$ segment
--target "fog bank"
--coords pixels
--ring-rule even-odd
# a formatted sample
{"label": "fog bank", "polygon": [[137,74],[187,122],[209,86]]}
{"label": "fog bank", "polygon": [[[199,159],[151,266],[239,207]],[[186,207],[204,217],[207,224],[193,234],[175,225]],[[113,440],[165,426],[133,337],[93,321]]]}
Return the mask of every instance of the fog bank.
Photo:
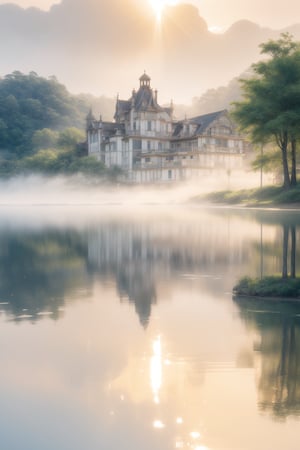
{"label": "fog bank", "polygon": [[218,190],[246,188],[259,186],[260,174],[251,172],[247,173],[243,171],[230,173],[223,171],[208,172],[199,179],[171,184],[149,185],[100,184],[86,178],[76,177],[49,177],[39,176],[17,177],[4,181],[0,181],[0,206],[43,206],[58,205],[62,206],[107,205],[117,205],[132,206],[152,204],[164,205],[185,203],[195,196]]}

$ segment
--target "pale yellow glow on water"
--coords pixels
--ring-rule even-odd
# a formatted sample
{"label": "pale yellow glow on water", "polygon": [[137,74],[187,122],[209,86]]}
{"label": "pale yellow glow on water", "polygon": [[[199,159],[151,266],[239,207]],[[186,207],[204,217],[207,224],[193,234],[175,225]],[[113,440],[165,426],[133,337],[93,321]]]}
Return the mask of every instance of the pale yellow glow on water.
{"label": "pale yellow glow on water", "polygon": [[165,425],[159,420],[155,420],[153,423],[153,427],[157,429],[161,429],[165,428]]}
{"label": "pale yellow glow on water", "polygon": [[153,342],[153,355],[151,359],[150,368],[151,385],[155,403],[159,403],[159,393],[162,383],[162,368],[161,345],[161,340],[159,335]]}
{"label": "pale yellow glow on water", "polygon": [[199,432],[195,431],[194,431],[190,433],[190,435],[192,439],[197,439],[201,437],[199,436],[201,436]]}

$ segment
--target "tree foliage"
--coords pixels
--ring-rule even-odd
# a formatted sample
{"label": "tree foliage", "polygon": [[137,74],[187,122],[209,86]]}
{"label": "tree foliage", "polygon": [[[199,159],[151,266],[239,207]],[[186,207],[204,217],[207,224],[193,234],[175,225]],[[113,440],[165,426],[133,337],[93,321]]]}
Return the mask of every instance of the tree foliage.
{"label": "tree foliage", "polygon": [[46,79],[32,72],[28,76],[17,71],[0,79],[0,151],[6,151],[21,156],[32,152],[32,140],[36,131],[45,129],[60,130],[70,127],[84,128],[84,120],[88,110],[88,105],[83,101],[69,93],[66,88],[53,77]]}
{"label": "tree foliage", "polygon": [[241,80],[244,96],[243,100],[234,104],[233,116],[239,122],[241,129],[249,133],[253,142],[263,144],[274,142],[280,150],[284,185],[287,188],[296,183],[296,143],[300,135],[300,43],[293,41],[290,34],[282,34],[279,40],[270,40],[265,43],[261,44],[262,54],[268,55],[268,59],[257,63],[252,66],[255,76],[249,79]]}
{"label": "tree foliage", "polygon": [[96,177],[105,177],[113,180],[120,175],[119,171],[105,169],[104,164],[93,157],[88,156],[84,145],[85,137],[84,129],[86,116],[90,106],[84,96],[73,96],[53,77],[46,79],[32,72],[28,76],[18,72],[14,72],[0,79],[0,177],[9,177],[20,174],[42,173],[48,175],[63,174],[67,175],[79,173]]}

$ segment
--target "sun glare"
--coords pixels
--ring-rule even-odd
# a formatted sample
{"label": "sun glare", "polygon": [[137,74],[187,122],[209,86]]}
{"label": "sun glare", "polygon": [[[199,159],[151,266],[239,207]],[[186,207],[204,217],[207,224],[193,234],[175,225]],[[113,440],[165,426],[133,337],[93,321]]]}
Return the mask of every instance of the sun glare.
{"label": "sun glare", "polygon": [[149,0],[152,7],[155,13],[156,17],[158,21],[161,21],[162,16],[164,8],[169,5],[174,5],[178,3],[178,0]]}

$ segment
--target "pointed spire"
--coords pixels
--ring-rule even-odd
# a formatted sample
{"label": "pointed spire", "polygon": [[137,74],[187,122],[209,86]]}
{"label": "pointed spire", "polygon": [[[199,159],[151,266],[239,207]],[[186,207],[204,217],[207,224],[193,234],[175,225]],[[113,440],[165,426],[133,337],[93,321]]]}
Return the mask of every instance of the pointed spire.
{"label": "pointed spire", "polygon": [[86,117],[86,121],[88,127],[89,126],[95,121],[95,118],[93,114],[92,108],[91,107]]}

